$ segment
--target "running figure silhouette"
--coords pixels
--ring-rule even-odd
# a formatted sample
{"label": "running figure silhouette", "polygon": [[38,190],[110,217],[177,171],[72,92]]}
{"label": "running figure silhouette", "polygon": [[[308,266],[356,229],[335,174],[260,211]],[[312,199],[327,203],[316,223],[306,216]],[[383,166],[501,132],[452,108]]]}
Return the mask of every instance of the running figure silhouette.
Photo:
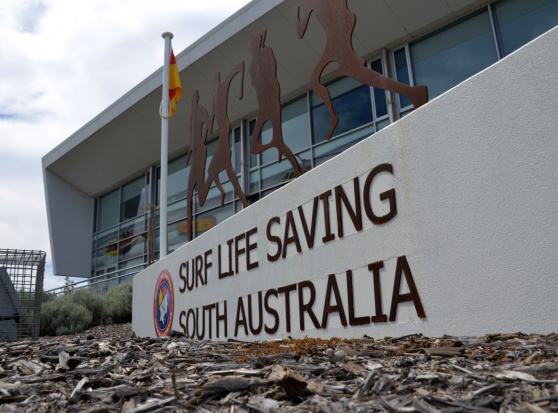
{"label": "running figure silhouette", "polygon": [[207,186],[209,187],[213,181],[221,192],[221,206],[224,206],[225,192],[219,179],[219,172],[225,171],[242,203],[244,208],[249,205],[238,181],[237,176],[231,161],[230,133],[231,129],[230,121],[228,115],[228,98],[230,85],[234,77],[240,74],[240,87],[239,100],[243,98],[244,60],[231,70],[223,81],[220,80],[220,72],[215,73],[214,80],[214,87],[213,104],[212,109],[213,113],[210,122],[210,133],[213,129],[213,122],[215,119],[219,130],[219,135],[217,145],[208,169]]}
{"label": "running figure silhouette", "polygon": [[194,236],[193,232],[194,228],[193,221],[193,195],[195,187],[197,186],[200,207],[204,204],[209,190],[209,182],[205,182],[205,172],[207,153],[207,149],[205,145],[205,141],[211,128],[211,121],[207,109],[204,105],[199,103],[199,92],[196,88],[192,95],[191,102],[190,129],[190,149],[187,156],[186,164],[188,164],[191,156],[193,158],[188,180],[188,191],[187,195],[188,211],[187,223],[188,227],[188,241],[193,240]]}
{"label": "running figure silhouette", "polygon": [[426,86],[417,86],[413,87],[396,81],[379,73],[367,68],[365,60],[359,57],[353,49],[352,36],[356,21],[356,17],[348,7],[347,0],[305,0],[306,12],[302,20],[300,14],[300,6],[296,6],[296,28],[298,37],[302,38],[306,31],[311,14],[315,11],[316,19],[326,32],[326,43],[324,51],[311,76],[311,83],[313,90],[324,102],[329,112],[332,124],[327,139],[332,137],[339,120],[334,110],[328,89],[320,83],[322,73],[329,64],[335,62],[337,63],[339,76],[346,76],[370,86],[400,94],[409,98],[416,109],[428,102],[428,91]]}
{"label": "running figure silhouette", "polygon": [[[257,120],[252,133],[250,147],[251,152],[255,154],[259,154],[270,148],[275,147],[279,153],[279,157],[278,162],[281,162],[283,156],[288,159],[292,166],[296,176],[303,175],[300,166],[289,147],[284,142],[282,131],[282,117],[280,97],[280,86],[277,76],[277,63],[273,51],[270,47],[265,46],[266,33],[265,29],[254,36],[251,43],[251,48],[252,59],[249,70],[251,82],[256,91],[257,99],[259,110]],[[272,136],[271,141],[265,144],[260,143],[260,139],[263,126],[268,120],[271,124],[272,128]]]}

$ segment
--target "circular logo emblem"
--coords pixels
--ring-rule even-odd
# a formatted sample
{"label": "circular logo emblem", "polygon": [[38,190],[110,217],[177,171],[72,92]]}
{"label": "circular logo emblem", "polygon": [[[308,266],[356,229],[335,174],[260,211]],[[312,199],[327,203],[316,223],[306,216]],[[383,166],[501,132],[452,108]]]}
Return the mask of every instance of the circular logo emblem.
{"label": "circular logo emblem", "polygon": [[172,280],[169,272],[165,270],[159,275],[156,286],[155,291],[153,305],[153,311],[155,330],[157,337],[168,335],[172,327],[172,323],[174,311],[174,294]]}

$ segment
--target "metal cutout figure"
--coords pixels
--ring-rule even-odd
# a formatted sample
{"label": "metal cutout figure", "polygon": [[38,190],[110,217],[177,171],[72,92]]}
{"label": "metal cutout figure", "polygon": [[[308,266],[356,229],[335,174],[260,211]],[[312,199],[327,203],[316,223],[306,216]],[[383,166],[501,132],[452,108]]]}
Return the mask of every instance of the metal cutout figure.
{"label": "metal cutout figure", "polygon": [[[277,63],[273,51],[270,47],[265,46],[266,30],[263,30],[253,37],[250,50],[252,55],[252,59],[249,70],[251,82],[256,91],[259,112],[251,138],[250,149],[252,153],[259,154],[270,148],[276,148],[279,153],[278,163],[284,157],[288,159],[292,166],[297,177],[303,174],[299,164],[288,146],[284,142],[282,131],[282,117],[280,97],[280,86],[277,76]],[[265,144],[260,143],[262,128],[268,120],[272,126],[272,136],[271,141]]]}
{"label": "metal cutout figure", "polygon": [[404,95],[410,99],[415,109],[428,102],[428,91],[426,86],[410,86],[399,82],[367,68],[365,60],[359,57],[353,49],[352,40],[353,31],[356,24],[356,17],[348,7],[347,0],[305,0],[306,12],[302,20],[300,14],[300,6],[296,6],[296,28],[298,37],[302,38],[306,31],[311,14],[315,11],[316,19],[326,32],[326,43],[324,51],[311,76],[311,83],[313,90],[324,102],[329,112],[331,119],[331,127],[327,139],[331,138],[339,121],[334,109],[328,89],[320,83],[322,73],[330,63],[336,62],[338,66],[338,75],[346,76],[370,86]]}
{"label": "metal cutout figure", "polygon": [[199,103],[199,92],[196,88],[192,95],[191,101],[190,130],[190,149],[187,156],[186,163],[187,165],[192,155],[192,163],[188,181],[187,205],[188,213],[187,221],[188,229],[188,240],[190,241],[194,238],[193,229],[193,197],[194,189],[197,185],[200,206],[204,205],[209,189],[209,183],[205,181],[205,171],[207,155],[207,149],[205,145],[205,141],[211,128],[211,119],[205,106]]}
{"label": "metal cutout figure", "polygon": [[244,60],[233,68],[228,74],[224,81],[220,81],[220,72],[215,73],[214,80],[214,91],[212,107],[213,114],[210,120],[210,133],[213,129],[213,123],[215,119],[219,130],[219,136],[216,148],[208,169],[208,177],[206,183],[208,188],[214,181],[221,193],[221,206],[224,207],[225,192],[219,179],[219,172],[225,171],[241,201],[244,207],[249,206],[239,183],[231,159],[232,152],[230,145],[230,137],[231,127],[228,115],[228,98],[230,86],[232,81],[235,76],[240,75],[240,87],[239,100],[243,99],[244,65]]}

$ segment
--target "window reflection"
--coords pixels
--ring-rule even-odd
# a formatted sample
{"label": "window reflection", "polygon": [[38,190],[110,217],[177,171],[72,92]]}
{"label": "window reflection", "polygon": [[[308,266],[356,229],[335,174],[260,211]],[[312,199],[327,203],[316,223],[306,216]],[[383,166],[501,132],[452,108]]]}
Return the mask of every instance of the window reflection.
{"label": "window reflection", "polygon": [[145,178],[144,176],[122,187],[121,213],[120,220],[124,221],[128,219],[133,218],[141,214],[145,213],[146,203],[146,197]]}
{"label": "window reflection", "polygon": [[[403,49],[397,50],[394,54],[394,60],[396,76],[396,80],[401,83],[405,84],[410,85],[410,78],[408,65],[407,61],[406,50],[404,47]],[[399,95],[399,105],[401,109],[412,105],[410,99],[403,95]]]}
{"label": "window reflection", "polygon": [[413,65],[413,71],[416,84],[424,84],[428,86],[430,100],[487,67],[498,59],[488,10],[479,14],[411,46],[411,58]]}
{"label": "window reflection", "polygon": [[98,220],[98,226],[97,230],[101,231],[117,224],[119,220],[119,190],[114,190],[108,194],[103,196],[99,200],[99,206],[98,210],[99,215]]}
{"label": "window reflection", "polygon": [[496,16],[498,25],[501,47],[503,56],[506,56],[540,35],[549,30],[558,24],[558,0],[508,0],[500,2],[495,5]]}
{"label": "window reflection", "polygon": [[[339,123],[334,132],[336,136],[357,128],[372,122],[372,105],[371,101],[370,88],[360,83],[348,78],[343,78],[327,86],[331,96],[334,109],[339,119]],[[312,113],[312,129],[313,143],[315,144],[326,140],[331,126],[331,120],[327,108],[318,96],[312,95],[313,106]]]}
{"label": "window reflection", "polygon": [[175,201],[186,197],[187,189],[187,184],[190,170],[190,166],[186,166],[186,156],[181,156],[168,164],[167,193],[167,203],[171,203]]}

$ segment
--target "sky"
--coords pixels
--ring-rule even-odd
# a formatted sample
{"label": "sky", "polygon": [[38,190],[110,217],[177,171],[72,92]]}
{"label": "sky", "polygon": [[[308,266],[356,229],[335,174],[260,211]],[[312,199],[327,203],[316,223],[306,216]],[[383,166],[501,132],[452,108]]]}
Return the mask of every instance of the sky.
{"label": "sky", "polygon": [[64,278],[53,274],[41,162],[41,158],[130,90],[162,66],[164,45],[161,33],[169,31],[174,34],[172,44],[175,55],[179,53],[249,2],[249,0],[169,0],[163,1],[109,0],[0,0],[0,249],[42,250],[47,253],[44,288],[48,290],[64,284]]}

